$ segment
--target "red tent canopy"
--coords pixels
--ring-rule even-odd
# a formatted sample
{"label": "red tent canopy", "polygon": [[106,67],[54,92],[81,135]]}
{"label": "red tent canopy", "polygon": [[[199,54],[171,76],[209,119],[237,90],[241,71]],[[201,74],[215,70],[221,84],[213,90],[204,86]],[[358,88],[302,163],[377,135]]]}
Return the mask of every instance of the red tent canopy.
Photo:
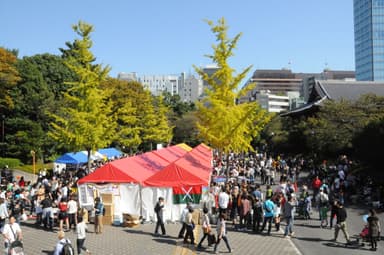
{"label": "red tent canopy", "polygon": [[108,164],[103,166],[94,172],[78,181],[78,184],[89,183],[106,183],[115,182],[115,180],[119,180],[120,183],[125,183],[136,182],[136,178],[129,175],[112,164]]}
{"label": "red tent canopy", "polygon": [[193,150],[189,152],[181,158],[167,166],[167,167],[151,176],[143,182],[143,186],[162,187],[173,187],[187,185],[208,185],[211,172],[211,168],[210,161],[206,158],[194,156]]}
{"label": "red tent canopy", "polygon": [[[78,181],[79,184],[90,183],[140,183],[155,173],[163,169],[176,159],[181,157],[187,152],[177,145],[158,150],[127,158],[125,158],[113,161],[99,168],[92,173],[86,176]],[[169,159],[165,158],[165,155],[172,155]]]}

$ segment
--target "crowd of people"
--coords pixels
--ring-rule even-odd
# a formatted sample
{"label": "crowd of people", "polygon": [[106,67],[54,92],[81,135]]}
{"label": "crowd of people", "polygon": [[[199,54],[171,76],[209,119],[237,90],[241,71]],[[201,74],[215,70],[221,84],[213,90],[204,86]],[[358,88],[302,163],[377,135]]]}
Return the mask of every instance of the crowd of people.
{"label": "crowd of people", "polygon": [[10,254],[15,245],[22,246],[22,242],[21,225],[28,220],[35,219],[35,227],[44,229],[48,231],[57,232],[59,240],[53,254],[61,254],[62,251],[68,242],[72,250],[72,246],[70,240],[65,238],[65,233],[72,230],[77,233],[77,249],[79,255],[83,250],[87,255],[91,252],[84,247],[88,219],[88,215],[94,211],[95,217],[95,233],[101,233],[102,229],[102,224],[98,215],[102,214],[103,206],[99,198],[95,199],[95,208],[89,212],[84,208],[79,208],[77,197],[76,182],[78,172],[63,171],[61,174],[51,176],[44,170],[40,171],[38,178],[33,184],[31,181],[25,181],[23,176],[15,177],[6,166],[1,172],[0,214],[0,231],[2,231],[5,242],[5,252]]}
{"label": "crowd of people", "polygon": [[[202,249],[205,239],[215,252],[222,239],[230,253],[233,249],[228,238],[227,224],[231,224],[238,231],[252,231],[257,234],[271,235],[272,229],[280,232],[282,220],[285,222],[283,235],[287,238],[294,236],[294,217],[301,216],[305,219],[315,218],[315,211],[319,212],[319,228],[334,228],[333,240],[337,241],[339,230],[343,233],[347,243],[351,242],[346,222],[347,216],[344,204],[350,201],[360,187],[362,177],[353,175],[351,171],[352,162],[345,156],[341,156],[335,164],[328,164],[325,160],[318,168],[312,161],[299,158],[279,156],[274,157],[261,153],[231,154],[224,156],[215,153],[210,189],[202,197],[200,206],[202,210],[202,227],[203,235],[201,240],[195,240],[194,229],[198,223],[193,221],[194,207],[188,203],[181,216],[182,225],[178,237],[183,239],[185,243],[196,245],[198,249]],[[78,171],[64,171],[51,176],[42,170],[36,182],[25,181],[23,177],[14,178],[6,168],[1,172],[2,180],[2,191],[0,195],[0,228],[3,234],[6,250],[22,242],[22,232],[19,225],[29,217],[36,217],[35,226],[50,231],[57,231],[59,240],[54,254],[58,254],[71,241],[65,238],[65,232],[72,230],[77,232],[77,246],[78,254],[84,252],[90,254],[85,244],[88,214],[94,213],[95,233],[102,233],[103,204],[99,197],[95,199],[95,205],[91,212],[78,206],[76,187],[76,180],[87,172],[83,168]],[[368,236],[373,250],[377,248],[377,237],[380,236],[381,225],[373,209],[367,219]],[[157,220],[155,234],[167,235],[163,218],[164,198],[160,197],[155,207],[155,212]],[[213,224],[217,224],[214,232]],[[366,197],[361,197],[366,203]]]}
{"label": "crowd of people", "polygon": [[[314,162],[298,158],[271,157],[264,154],[247,154],[237,155],[232,153],[223,157],[216,156],[214,160],[213,178],[209,192],[203,195],[200,206],[203,210],[202,225],[203,236],[197,244],[197,249],[202,249],[204,240],[208,239],[208,246],[213,246],[215,252],[220,240],[224,240],[229,252],[233,250],[229,243],[226,227],[226,222],[231,223],[236,231],[253,231],[253,233],[271,235],[272,229],[279,231],[281,227],[281,222],[285,220],[284,237],[288,238],[294,236],[294,221],[296,216],[305,219],[319,219],[319,228],[334,228],[334,234],[332,240],[336,242],[341,229],[347,244],[351,244],[351,238],[348,232],[347,223],[347,212],[344,205],[356,192],[361,176],[354,176],[351,172],[352,162],[345,156],[341,156],[335,164],[328,165],[325,160],[320,166],[314,166]],[[178,237],[184,239],[184,243],[196,244],[192,229],[195,225],[190,221],[194,209],[188,203],[181,217],[183,224]],[[373,208],[367,222],[368,234],[372,251],[377,249],[377,241],[380,236],[381,226]],[[216,236],[213,230],[211,224],[217,224]],[[317,218],[316,212],[320,213]]]}

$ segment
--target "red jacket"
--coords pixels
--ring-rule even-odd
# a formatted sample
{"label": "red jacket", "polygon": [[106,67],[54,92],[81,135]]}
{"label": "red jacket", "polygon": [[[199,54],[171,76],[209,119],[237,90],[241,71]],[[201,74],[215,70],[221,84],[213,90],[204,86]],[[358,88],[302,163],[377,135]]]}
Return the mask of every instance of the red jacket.
{"label": "red jacket", "polygon": [[322,183],[320,179],[319,178],[315,178],[313,181],[312,186],[314,189],[319,189],[321,187]]}

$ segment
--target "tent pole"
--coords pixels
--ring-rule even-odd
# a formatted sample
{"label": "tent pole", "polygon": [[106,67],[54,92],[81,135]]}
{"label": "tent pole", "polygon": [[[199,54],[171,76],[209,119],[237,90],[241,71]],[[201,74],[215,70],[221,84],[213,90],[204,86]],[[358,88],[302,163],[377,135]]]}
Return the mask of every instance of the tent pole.
{"label": "tent pole", "polygon": [[143,215],[143,210],[142,206],[143,208],[142,193],[142,186],[140,182],[139,184],[139,191],[140,207],[140,216],[142,219]]}

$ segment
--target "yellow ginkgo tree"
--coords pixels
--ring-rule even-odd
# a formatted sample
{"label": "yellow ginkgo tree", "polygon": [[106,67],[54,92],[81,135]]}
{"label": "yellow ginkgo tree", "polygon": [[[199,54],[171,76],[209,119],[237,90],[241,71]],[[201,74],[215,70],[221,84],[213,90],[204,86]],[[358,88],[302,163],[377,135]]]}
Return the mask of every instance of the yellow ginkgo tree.
{"label": "yellow ginkgo tree", "polygon": [[209,75],[195,65],[195,69],[208,84],[209,86],[205,91],[206,95],[201,102],[197,102],[197,112],[199,136],[209,145],[223,153],[235,152],[235,153],[253,150],[251,143],[254,137],[257,137],[265,125],[270,119],[270,115],[264,110],[255,101],[238,104],[236,100],[254,86],[248,86],[243,89],[239,89],[240,82],[245,78],[252,66],[248,67],[238,74],[228,63],[228,59],[233,56],[233,52],[241,35],[241,33],[230,39],[227,35],[228,27],[224,18],[221,18],[216,25],[211,21],[207,21],[216,37],[217,44],[212,46],[214,51],[213,55],[207,55],[218,68],[213,74]]}

